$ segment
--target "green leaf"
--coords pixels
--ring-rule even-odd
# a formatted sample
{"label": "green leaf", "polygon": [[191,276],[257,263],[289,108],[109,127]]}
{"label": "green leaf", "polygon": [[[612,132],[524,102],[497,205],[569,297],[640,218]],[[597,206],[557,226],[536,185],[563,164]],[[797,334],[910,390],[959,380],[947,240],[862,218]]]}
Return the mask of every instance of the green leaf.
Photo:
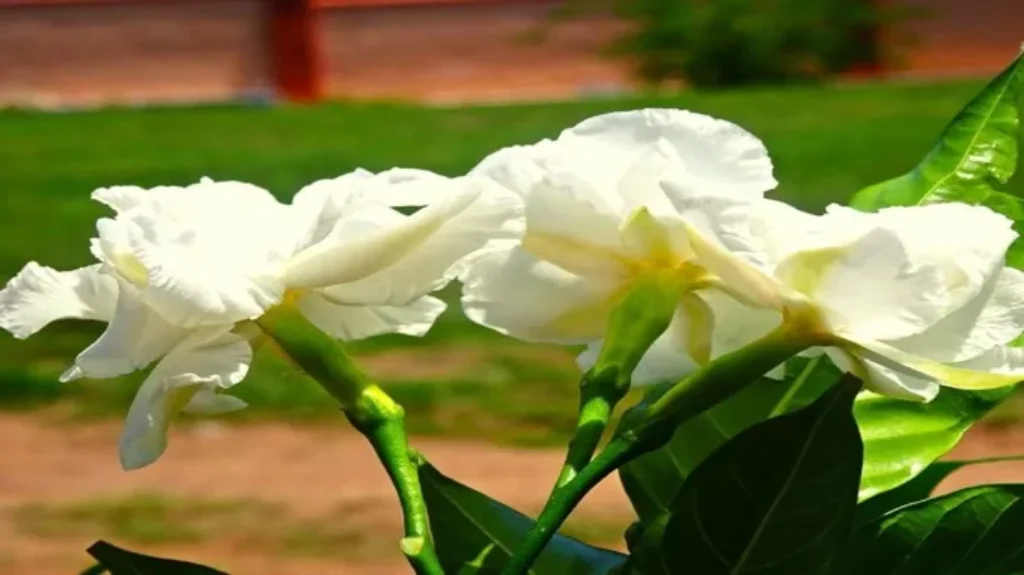
{"label": "green leaf", "polygon": [[1009,387],[985,392],[972,392],[943,388],[936,399],[927,404],[889,398],[865,392],[857,399],[854,412],[864,441],[865,455],[860,494],[860,499],[865,500],[900,486],[911,480],[954,447],[973,424],[1015,391]]}
{"label": "green leaf", "polygon": [[[668,444],[624,466],[619,471],[620,480],[642,523],[654,521],[668,510],[690,473],[718,448],[740,432],[766,419],[774,412],[781,413],[807,405],[840,378],[840,372],[825,358],[811,360],[796,358],[787,363],[787,376],[783,382],[764,378],[746,388],[733,397],[681,425]],[[670,385],[655,388],[643,403],[653,400]],[[622,422],[630,421],[627,413]]]}
{"label": "green leaf", "polygon": [[860,525],[874,520],[900,507],[928,499],[939,484],[951,474],[961,469],[972,465],[1011,461],[1024,459],[1024,455],[949,461],[935,461],[914,478],[895,489],[882,493],[863,502],[858,506],[856,524]]}
{"label": "green leaf", "polygon": [[963,575],[1004,575],[1024,570],[1024,502],[1024,485],[987,485],[962,490],[952,494],[920,502],[897,510],[857,530],[844,551],[835,575],[885,575],[894,574]]}
{"label": "green leaf", "polygon": [[101,540],[97,542],[88,548],[88,553],[109,571],[110,575],[227,575],[226,572],[184,561],[155,557],[124,550]]}
{"label": "green leaf", "polygon": [[[430,516],[431,528],[440,560],[446,572],[451,574],[498,573],[511,557],[511,553],[523,540],[534,521],[528,517],[480,493],[445,476],[423,460],[419,461],[419,475]],[[626,557],[619,553],[590,546],[567,536],[555,535],[530,572],[539,575],[596,575],[613,573],[625,563]]]}
{"label": "green leaf", "polygon": [[784,575],[820,573],[829,565],[840,544],[847,539],[854,515],[863,450],[851,407],[861,384],[855,378],[847,377],[805,409],[760,423],[734,437],[690,475],[673,505],[663,540],[662,555],[671,573]]}
{"label": "green leaf", "polygon": [[1017,166],[1017,143],[1019,123],[1018,104],[1024,91],[1024,56],[1018,58],[992,81],[960,111],[942,133],[937,144],[918,166],[905,175],[873,185],[857,193],[851,201],[850,206],[867,211],[874,211],[887,206],[955,202],[986,205],[1019,222],[1024,211],[1019,199],[994,190],[1009,180]]}
{"label": "green leaf", "polygon": [[998,187],[1005,185],[1016,171],[1018,159],[1019,104],[1024,92],[1024,54],[995,78],[959,112],[943,131],[936,145],[918,166],[905,175],[870,186],[855,194],[850,203],[852,207],[866,211],[875,211],[884,207],[954,202],[985,206],[1014,220],[1013,226],[1020,236],[1007,253],[1007,265],[1019,269],[1024,268],[1024,200],[1016,196],[998,191]]}
{"label": "green leaf", "polygon": [[79,574],[82,575],[102,575],[109,572],[104,566],[100,564],[96,564],[86,569]]}

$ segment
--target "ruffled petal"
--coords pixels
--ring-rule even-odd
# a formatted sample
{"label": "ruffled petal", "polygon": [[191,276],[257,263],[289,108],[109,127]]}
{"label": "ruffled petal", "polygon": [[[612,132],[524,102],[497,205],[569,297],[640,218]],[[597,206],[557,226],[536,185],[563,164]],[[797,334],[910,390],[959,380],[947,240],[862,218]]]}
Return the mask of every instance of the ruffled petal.
{"label": "ruffled petal", "polygon": [[64,382],[82,377],[99,378],[109,378],[126,374],[145,367],[158,358],[166,354],[188,335],[188,329],[169,323],[142,301],[136,292],[129,286],[121,284],[116,310],[103,334],[76,358],[74,365],[60,378]]}
{"label": "ruffled petal", "polygon": [[779,264],[776,275],[786,285],[809,298],[823,313],[833,333],[875,340],[894,340],[918,334],[932,326],[947,314],[948,290],[936,267],[920,266],[911,260],[898,235],[884,228],[875,228],[848,244],[799,252],[788,257]]}
{"label": "ruffled petal", "polygon": [[283,288],[276,276],[278,268],[295,249],[299,237],[309,232],[302,229],[302,222],[264,190],[242,182],[215,182],[205,179],[199,183],[183,188],[153,188],[135,197],[137,204],[117,215],[116,219],[102,219],[97,224],[99,236],[94,243],[93,253],[120,276],[141,290],[142,297],[170,322],[185,325],[211,325],[253,318],[282,300]]}
{"label": "ruffled petal", "polygon": [[947,313],[957,309],[976,296],[1003,266],[1006,251],[1017,236],[1013,230],[1011,220],[985,207],[952,202],[909,207],[890,207],[871,214],[860,212],[847,207],[832,205],[822,219],[823,224],[833,229],[844,229],[860,227],[878,227],[888,230],[897,237],[910,262],[915,266],[936,268],[946,290]]}
{"label": "ruffled petal", "polygon": [[487,156],[468,173],[470,177],[487,179],[524,198],[544,179],[546,172],[544,159],[552,157],[556,145],[553,141],[546,139],[530,146],[513,146],[501,149]]}
{"label": "ruffled petal", "polygon": [[131,405],[118,449],[124,469],[136,469],[153,463],[166,449],[169,426],[174,417],[184,409],[222,412],[239,407],[240,400],[217,394],[215,390],[229,387],[245,378],[252,356],[251,348],[244,339],[234,334],[225,332],[226,328],[208,328],[193,333],[162,360],[144,381]]}
{"label": "ruffled petal", "polygon": [[690,190],[756,197],[778,185],[772,174],[773,167],[765,146],[753,135],[732,123],[701,114],[675,109],[646,109],[637,111],[615,112],[593,117],[564,132],[559,139],[558,144],[573,147],[581,157],[590,157],[593,168],[618,180],[646,153],[659,147],[665,157],[682,159],[685,186]]}
{"label": "ruffled petal", "polygon": [[446,304],[437,298],[423,297],[401,306],[378,305],[347,305],[336,301],[319,293],[314,292],[302,297],[298,302],[298,308],[313,324],[326,333],[341,340],[356,340],[387,333],[395,333],[418,337],[426,334],[439,316],[446,308]]}
{"label": "ruffled petal", "polygon": [[621,206],[609,201],[574,172],[550,174],[525,199],[526,232],[522,240],[523,249],[538,257],[575,274],[597,277],[619,276],[625,274],[629,264],[629,258],[620,238],[619,229],[625,215],[621,210]]}
{"label": "ruffled petal", "polygon": [[902,350],[942,362],[961,362],[980,356],[990,349],[1007,344],[1024,332],[1024,272],[1011,268],[1005,268],[997,275],[993,276],[979,294],[960,309],[939,320],[936,324],[922,333],[889,343]]}
{"label": "ruffled petal", "polygon": [[0,292],[0,326],[21,340],[37,332],[53,321],[64,319],[80,319],[109,321],[113,315],[118,293],[117,283],[113,276],[100,273],[101,265],[95,265],[63,272],[30,261]]}

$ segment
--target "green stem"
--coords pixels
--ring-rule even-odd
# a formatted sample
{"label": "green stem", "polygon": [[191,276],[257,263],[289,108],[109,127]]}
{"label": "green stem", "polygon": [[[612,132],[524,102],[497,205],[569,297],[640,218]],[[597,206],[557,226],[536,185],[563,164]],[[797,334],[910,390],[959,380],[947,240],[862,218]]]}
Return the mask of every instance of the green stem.
{"label": "green stem", "polygon": [[557,488],[507,567],[502,571],[502,575],[524,575],[581,499],[605,477],[626,463],[667,443],[678,426],[730,397],[787,359],[817,342],[785,325],[744,347],[723,355],[671,388],[633,419],[634,424],[621,429],[601,453],[579,471],[574,479]]}
{"label": "green stem", "polygon": [[527,534],[525,543],[517,549],[510,562],[502,572],[502,575],[521,575],[526,573],[547,544],[585,495],[609,474],[632,458],[630,440],[618,437],[608,444],[590,463],[583,467],[572,481],[554,491],[532,528]]}
{"label": "green stem", "polygon": [[575,478],[579,472],[591,459],[597,448],[610,419],[616,401],[606,397],[595,396],[581,399],[576,431],[568,446],[567,452],[564,464],[555,486],[556,490]]}
{"label": "green stem", "polygon": [[605,339],[595,363],[583,376],[580,387],[580,402],[575,433],[568,446],[565,462],[555,486],[556,490],[572,480],[591,459],[598,446],[616,405],[624,398],[630,387],[632,374],[650,347],[668,328],[679,301],[680,285],[678,280],[671,276],[653,275],[638,279],[611,312]]}
{"label": "green stem", "polygon": [[401,542],[402,551],[418,575],[445,575],[433,546],[428,514],[418,477],[417,469],[412,460],[404,424],[404,410],[357,367],[339,342],[322,333],[291,306],[280,306],[269,311],[255,322],[299,366],[340,402],[345,415],[355,428],[367,438],[386,470],[397,493],[404,515],[405,535]]}

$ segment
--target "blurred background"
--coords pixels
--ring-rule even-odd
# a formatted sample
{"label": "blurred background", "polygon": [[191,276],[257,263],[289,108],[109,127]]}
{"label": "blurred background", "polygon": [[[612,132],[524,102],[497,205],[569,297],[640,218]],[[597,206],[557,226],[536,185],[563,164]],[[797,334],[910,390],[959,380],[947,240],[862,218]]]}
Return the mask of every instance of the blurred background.
{"label": "blurred background", "polygon": [[[360,168],[418,167],[456,176],[498,147],[537,141],[596,113],[650,106],[681,107],[735,121],[765,140],[777,166],[778,198],[817,211],[868,184],[908,171],[927,151],[945,123],[994,74],[1014,57],[1024,36],[1024,3],[1011,0],[0,0],[0,280],[8,280],[30,259],[64,270],[90,263],[88,241],[104,209],[87,198],[92,189],[111,184],[188,184],[203,176],[255,182],[286,201],[305,183]],[[74,573],[89,563],[82,550],[99,537],[139,550],[197,560],[242,574],[406,573],[394,542],[401,525],[390,487],[361,438],[349,432],[329,397],[270,352],[259,353],[252,375],[235,389],[251,408],[227,418],[182,421],[174,430],[168,455],[147,469],[126,474],[117,466],[116,441],[125,411],[142,376],[59,385],[56,378],[103,326],[68,322],[21,342],[0,334],[0,572],[44,575]],[[539,509],[562,458],[560,446],[571,432],[578,374],[573,349],[517,343],[469,324],[454,306],[425,338],[382,337],[352,345],[364,366],[406,407],[415,443],[441,470],[528,513]],[[631,520],[628,503],[613,479],[594,492],[567,527],[568,533],[598,544],[621,548],[621,531]],[[1024,404],[1012,400],[968,436],[958,455],[979,456],[1015,451],[1024,445]],[[1011,465],[971,468],[989,481],[1024,477],[1024,468]],[[443,294],[457,303],[457,286]],[[1018,177],[1009,191],[1024,191]]]}

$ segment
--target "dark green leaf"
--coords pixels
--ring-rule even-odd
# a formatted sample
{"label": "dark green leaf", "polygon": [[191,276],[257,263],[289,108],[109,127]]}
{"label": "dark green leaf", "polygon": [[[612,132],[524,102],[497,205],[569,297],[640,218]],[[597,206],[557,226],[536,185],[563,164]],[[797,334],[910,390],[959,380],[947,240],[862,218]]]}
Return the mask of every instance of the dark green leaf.
{"label": "dark green leaf", "polygon": [[[770,416],[774,412],[781,413],[807,405],[838,380],[841,374],[830,362],[823,358],[812,360],[797,358],[787,363],[787,375],[785,382],[763,379],[746,388],[735,396],[681,425],[667,445],[624,466],[619,472],[622,483],[642,522],[652,521],[666,512],[690,473],[718,448],[735,435]],[[649,398],[655,397],[669,386],[663,386],[653,391]],[[628,422],[628,414],[622,421]]]}
{"label": "dark green leaf", "polygon": [[905,484],[954,447],[971,425],[1014,392],[1012,387],[982,392],[973,392],[944,388],[935,400],[927,404],[906,401],[864,393],[856,400],[854,412],[864,441],[865,455],[860,494],[860,499],[865,500]]}
{"label": "dark green leaf", "polygon": [[1000,457],[950,461],[936,461],[923,470],[919,475],[895,489],[882,493],[863,502],[858,506],[856,524],[861,525],[874,520],[900,507],[928,499],[939,484],[951,474],[967,466],[1024,459],[1024,456],[1005,456]]}
{"label": "dark green leaf", "polygon": [[108,570],[111,575],[227,575],[225,572],[196,564],[177,560],[149,556],[121,549],[104,541],[99,541],[88,548],[88,552]]}
{"label": "dark green leaf", "polygon": [[1024,211],[1018,199],[994,190],[1009,180],[1017,166],[1018,104],[1024,91],[1024,57],[1018,57],[1011,65],[994,79],[960,111],[942,133],[937,144],[918,166],[905,175],[869,187],[857,193],[850,206],[867,211],[874,211],[887,206],[954,202],[987,205],[1019,222]]}
{"label": "dark green leaf", "polygon": [[860,385],[854,378],[847,377],[803,410],[765,421],[735,436],[690,475],[673,505],[663,540],[663,557],[671,573],[786,575],[820,573],[829,565],[840,544],[847,539],[855,510],[863,449],[851,408]]}
{"label": "dark green leaf", "polygon": [[924,501],[899,509],[857,530],[844,552],[835,575],[911,575],[916,574],[939,575],[1006,575],[1024,570],[1024,522],[1024,485],[988,485],[966,489],[949,495]]}
{"label": "dark green leaf", "polygon": [[96,564],[86,569],[79,574],[82,575],[102,575],[109,572],[104,566],[100,564]]}
{"label": "dark green leaf", "polygon": [[[443,475],[427,463],[420,461],[419,474],[439,557],[447,573],[456,574],[481,573],[497,573],[508,562],[512,552],[523,540],[527,531],[534,523],[532,519],[486,496]],[[566,536],[556,535],[548,545],[531,571],[537,575],[597,575],[613,573],[625,563],[627,557],[615,552],[593,547]]]}

